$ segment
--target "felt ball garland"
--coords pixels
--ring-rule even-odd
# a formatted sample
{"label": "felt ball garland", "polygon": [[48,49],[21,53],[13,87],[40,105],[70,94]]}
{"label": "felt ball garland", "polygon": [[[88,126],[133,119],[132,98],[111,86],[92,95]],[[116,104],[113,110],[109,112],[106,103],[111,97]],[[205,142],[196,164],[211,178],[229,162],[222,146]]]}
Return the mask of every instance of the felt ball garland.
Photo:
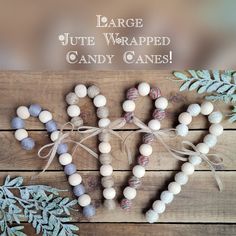
{"label": "felt ball garland", "polygon": [[[14,117],[11,122],[12,129],[16,129],[15,134],[15,138],[20,141],[23,149],[27,150],[31,150],[35,147],[35,142],[32,138],[28,137],[28,133],[25,129],[25,124],[24,120],[28,119],[31,116],[36,117],[44,124],[47,131],[50,135],[50,139],[54,142],[58,139],[60,132],[56,129],[58,128],[56,122],[53,120],[52,113],[46,110],[43,110],[39,104],[33,104],[28,107],[24,106],[20,106],[17,110],[17,117]],[[95,209],[93,205],[91,205],[91,200],[90,196],[86,193],[84,185],[82,183],[82,177],[77,171],[75,164],[73,164],[71,154],[68,153],[68,145],[65,143],[60,143],[57,149],[58,158],[59,162],[64,168],[64,172],[68,177],[68,183],[72,186],[74,195],[78,198],[78,202],[81,207],[83,207],[83,215],[86,217],[92,217],[95,213]]]}
{"label": "felt ball garland", "polygon": [[[176,134],[183,137],[187,136],[188,132],[188,126],[191,122],[193,117],[197,117],[200,113],[206,116],[208,116],[208,120],[211,124],[209,130],[209,134],[206,135],[201,143],[197,144],[196,147],[197,151],[203,154],[207,154],[211,148],[215,146],[217,142],[217,137],[223,133],[223,127],[219,124],[222,120],[223,116],[221,112],[217,111],[213,111],[214,107],[212,103],[208,102],[203,102],[201,105],[197,104],[192,104],[188,106],[187,112],[184,112],[179,115],[178,119],[180,123],[176,128]],[[196,167],[202,162],[202,158],[197,155],[190,155],[187,162],[183,163],[181,167],[181,171],[176,174],[173,182],[169,183],[167,190],[163,191],[160,195],[160,199],[156,200],[153,204],[151,209],[146,212],[146,218],[147,222],[152,223],[156,222],[161,214],[165,211],[166,205],[170,204],[173,200],[175,195],[179,194],[181,192],[181,188],[187,183],[189,178],[194,172]]]}
{"label": "felt ball garland", "polygon": [[[166,114],[165,111],[168,105],[168,102],[166,98],[162,97],[161,92],[159,88],[151,88],[149,84],[145,82],[141,82],[136,88],[130,88],[127,92],[126,96],[127,100],[124,101],[122,106],[125,113],[124,117],[127,123],[132,123],[133,121],[135,108],[136,108],[135,104],[135,100],[140,96],[148,96],[154,101],[155,105],[155,109],[153,113],[153,118],[148,122],[148,126],[151,130],[156,131],[160,129],[161,127],[160,121],[164,119]],[[149,162],[149,158],[152,153],[152,148],[151,144],[155,138],[152,133],[148,133],[143,135],[143,143],[139,147],[139,154],[137,158],[138,164],[134,166],[132,170],[133,176],[131,176],[128,182],[128,186],[124,188],[123,193],[124,198],[122,199],[120,204],[122,209],[129,210],[132,205],[132,200],[136,197],[137,193],[137,189],[141,186],[141,178],[143,178],[145,174],[145,169]]]}
{"label": "felt ball garland", "polygon": [[[77,103],[82,98],[87,96],[93,100],[93,105],[97,108],[98,126],[100,128],[105,128],[110,124],[109,113],[108,107],[106,106],[107,100],[105,96],[100,93],[100,89],[94,85],[89,86],[88,89],[84,84],[80,84],[75,87],[74,92],[70,92],[66,97],[66,101],[68,105],[67,112],[68,116],[71,117],[71,122],[77,127],[81,127],[84,123],[82,118],[80,115],[80,109]],[[112,157],[110,153],[111,151],[111,146],[109,142],[110,140],[110,134],[107,132],[103,132],[98,135],[99,142],[98,149],[100,153],[99,160],[101,164],[100,169],[100,173],[102,177],[101,182],[103,188],[104,206],[110,209],[114,209],[116,203],[110,203],[115,200],[116,195],[116,191],[114,188],[114,181],[112,176],[113,172],[112,164]]]}

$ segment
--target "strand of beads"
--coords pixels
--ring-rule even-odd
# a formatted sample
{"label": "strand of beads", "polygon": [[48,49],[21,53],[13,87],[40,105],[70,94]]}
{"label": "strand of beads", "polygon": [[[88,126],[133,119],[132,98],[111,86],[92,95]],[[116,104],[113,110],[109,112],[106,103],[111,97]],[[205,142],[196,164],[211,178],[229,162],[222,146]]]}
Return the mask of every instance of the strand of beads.
{"label": "strand of beads", "polygon": [[[109,111],[106,105],[107,101],[106,97],[100,93],[100,89],[94,85],[87,87],[82,84],[80,84],[75,87],[74,92],[70,92],[66,97],[66,101],[69,105],[67,109],[68,115],[72,118],[71,121],[76,127],[83,125],[83,120],[80,116],[80,109],[77,104],[80,99],[85,97],[88,95],[89,98],[93,99],[93,105],[97,108],[98,126],[99,128],[103,128],[107,127],[110,123],[109,117]],[[100,173],[102,177],[101,181],[103,188],[103,196],[105,199],[104,206],[109,209],[115,209],[115,202],[114,200],[116,195],[116,191],[114,187],[114,181],[112,176],[113,172],[112,164],[112,158],[110,153],[111,151],[111,146],[109,142],[110,140],[110,133],[103,131],[105,132],[100,133],[98,138],[100,142],[98,148],[100,153],[99,160],[101,164],[100,169]]]}
{"label": "strand of beads", "polygon": [[[32,150],[36,144],[32,138],[28,137],[28,133],[25,129],[25,124],[24,120],[28,119],[30,116],[34,117],[38,117],[39,121],[43,123],[47,131],[50,135],[50,139],[54,142],[58,139],[60,133],[57,129],[57,123],[53,120],[52,113],[46,110],[43,110],[39,104],[33,104],[28,107],[24,106],[19,106],[16,112],[18,116],[13,118],[11,124],[13,129],[16,129],[15,134],[16,139],[21,142],[22,148],[26,150]],[[59,158],[59,163],[63,166],[65,174],[68,176],[68,180],[69,184],[73,187],[73,192],[78,199],[78,202],[81,207],[83,207],[83,215],[86,217],[92,217],[95,213],[95,209],[91,203],[91,197],[86,193],[84,185],[82,183],[82,177],[77,171],[76,165],[72,163],[72,156],[68,152],[68,145],[65,143],[60,143],[57,149],[57,154],[59,155],[58,160]]]}
{"label": "strand of beads", "polygon": [[[149,95],[151,99],[155,101],[155,109],[152,115],[154,117],[148,122],[148,126],[151,130],[156,131],[160,129],[161,125],[160,121],[164,119],[166,114],[165,110],[168,105],[168,100],[161,96],[161,92],[159,88],[150,88],[150,84],[143,82],[138,85],[138,88],[130,88],[127,92],[127,100],[123,102],[124,117],[127,123],[131,123],[133,120],[135,108],[135,100],[140,96],[147,96]],[[145,174],[145,169],[149,162],[149,157],[152,153],[152,148],[151,144],[154,139],[154,134],[143,134],[143,144],[140,145],[139,149],[138,164],[134,166],[132,171],[133,175],[128,182],[129,186],[125,187],[123,191],[124,197],[121,202],[121,208],[127,210],[131,208],[132,204],[132,200],[136,197],[137,191],[136,191],[141,185],[141,179]]]}
{"label": "strand of beads", "polygon": [[[185,137],[188,133],[188,126],[192,121],[192,117],[197,117],[200,113],[204,115],[208,116],[208,120],[211,124],[209,130],[209,134],[206,135],[201,143],[197,144],[196,147],[199,152],[206,155],[209,151],[209,149],[215,146],[217,142],[217,137],[223,133],[223,127],[219,124],[222,120],[223,116],[221,112],[217,111],[213,111],[214,107],[212,103],[208,102],[203,102],[201,105],[197,104],[193,104],[189,105],[187,111],[180,114],[178,118],[180,124],[176,128],[176,134],[180,136]],[[188,159],[181,167],[181,171],[176,174],[173,182],[169,183],[168,190],[163,191],[160,195],[160,200],[156,200],[153,204],[151,209],[146,212],[146,219],[149,223],[153,223],[157,221],[159,217],[159,214],[161,214],[165,211],[166,205],[171,203],[173,200],[175,195],[179,194],[183,185],[187,183],[190,175],[194,173],[196,167],[202,162],[202,158],[197,155],[191,155]]]}

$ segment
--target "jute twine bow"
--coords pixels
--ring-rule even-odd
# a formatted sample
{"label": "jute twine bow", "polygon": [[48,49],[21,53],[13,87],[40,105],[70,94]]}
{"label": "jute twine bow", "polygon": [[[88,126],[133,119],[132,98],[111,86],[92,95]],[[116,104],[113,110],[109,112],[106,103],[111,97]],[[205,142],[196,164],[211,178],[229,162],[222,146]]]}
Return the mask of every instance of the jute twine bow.
{"label": "jute twine bow", "polygon": [[[69,123],[64,124],[60,130],[58,138],[56,141],[45,145],[39,149],[38,153],[38,157],[44,159],[48,159],[48,161],[43,170],[38,174],[40,175],[46,171],[48,169],[56,155],[57,151],[59,145],[63,143],[71,143],[75,144],[74,151],[73,149],[72,155],[72,157],[78,147],[80,147],[87,151],[87,152],[93,156],[93,157],[98,158],[98,154],[96,153],[88,147],[80,142],[78,142],[69,138],[71,134],[72,134],[74,130],[74,126],[72,123],[68,122]],[[71,127],[69,132],[65,133],[64,132],[66,126],[67,126],[70,125]],[[47,153],[44,155],[42,155],[42,152],[47,149],[49,149]]]}
{"label": "jute twine bow", "polygon": [[100,127],[86,126],[82,126],[78,128],[78,131],[79,133],[88,134],[85,138],[81,139],[80,143],[84,142],[84,141],[100,134],[101,133],[108,133],[115,136],[120,140],[121,140],[122,146],[122,151],[125,151],[128,159],[128,163],[131,164],[132,162],[132,161],[129,148],[128,147],[124,142],[124,138],[117,133],[118,132],[113,129],[120,129],[126,124],[126,120],[124,118],[120,118],[116,120],[111,122],[107,127]]}
{"label": "jute twine bow", "polygon": [[[201,159],[207,163],[209,167],[213,174],[213,176],[216,182],[220,192],[221,191],[223,190],[223,184],[221,180],[217,174],[215,170],[214,165],[221,165],[223,161],[222,157],[221,159],[217,154],[204,154],[198,151],[197,147],[192,143],[188,141],[183,141],[182,144],[182,150],[178,150],[172,149],[172,151],[177,153],[179,155],[195,156],[199,156]],[[219,161],[214,161],[209,157],[214,157]],[[188,146],[191,148],[186,148],[186,146]]]}

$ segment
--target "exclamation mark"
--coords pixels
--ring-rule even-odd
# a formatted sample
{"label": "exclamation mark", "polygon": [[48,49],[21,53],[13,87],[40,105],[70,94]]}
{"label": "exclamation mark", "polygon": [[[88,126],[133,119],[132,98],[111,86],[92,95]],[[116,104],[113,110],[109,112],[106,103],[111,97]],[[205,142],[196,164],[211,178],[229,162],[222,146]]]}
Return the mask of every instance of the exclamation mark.
{"label": "exclamation mark", "polygon": [[172,51],[170,51],[169,54],[169,63],[172,63]]}

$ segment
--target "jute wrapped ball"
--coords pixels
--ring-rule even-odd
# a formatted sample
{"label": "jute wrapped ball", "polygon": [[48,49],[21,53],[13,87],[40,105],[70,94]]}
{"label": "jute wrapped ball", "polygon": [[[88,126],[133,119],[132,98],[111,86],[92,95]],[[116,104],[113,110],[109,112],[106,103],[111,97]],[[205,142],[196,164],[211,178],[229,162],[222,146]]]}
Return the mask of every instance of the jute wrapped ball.
{"label": "jute wrapped ball", "polygon": [[92,98],[92,99],[100,93],[100,89],[96,86],[95,85],[91,85],[88,89],[87,92],[89,97]]}
{"label": "jute wrapped ball", "polygon": [[111,138],[110,134],[107,132],[103,132],[99,134],[98,138],[100,142],[109,142]]}
{"label": "jute wrapped ball", "polygon": [[112,161],[112,157],[110,153],[103,153],[105,154],[100,154],[99,156],[99,160],[101,164],[106,165],[110,164]]}
{"label": "jute wrapped ball", "polygon": [[112,199],[105,199],[104,202],[104,206],[109,210],[114,210],[116,207],[116,202]]}
{"label": "jute wrapped ball", "polygon": [[100,107],[98,108],[96,114],[97,112],[97,117],[101,119],[102,118],[107,118],[109,115],[109,109],[105,106]]}
{"label": "jute wrapped ball", "polygon": [[79,116],[75,117],[74,116],[71,120],[71,122],[75,127],[79,127],[83,125],[83,123],[84,123],[82,118]]}
{"label": "jute wrapped ball", "polygon": [[102,186],[105,188],[112,188],[110,187],[114,186],[114,180],[112,176],[105,176],[107,177],[102,177],[101,182]]}
{"label": "jute wrapped ball", "polygon": [[73,92],[71,92],[67,94],[66,97],[66,101],[68,105],[73,105],[78,103],[79,101],[79,97]]}

